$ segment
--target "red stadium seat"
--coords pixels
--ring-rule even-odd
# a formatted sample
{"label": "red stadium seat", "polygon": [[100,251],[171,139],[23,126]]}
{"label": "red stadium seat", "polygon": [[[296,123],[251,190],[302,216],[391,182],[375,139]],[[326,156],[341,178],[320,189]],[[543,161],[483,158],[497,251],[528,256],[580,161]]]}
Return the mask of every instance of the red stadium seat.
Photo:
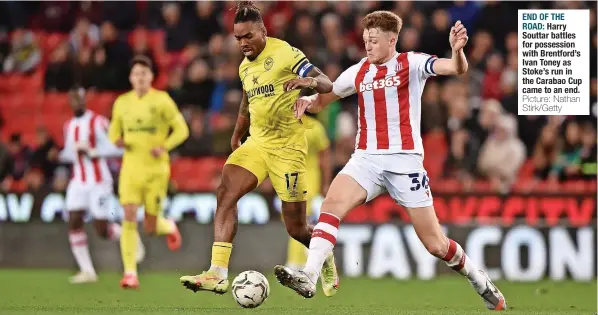
{"label": "red stadium seat", "polygon": [[49,56],[59,45],[68,40],[68,36],[67,34],[55,33],[49,33],[51,34],[46,34],[46,35],[42,44],[41,44],[43,51],[44,49],[45,56]]}
{"label": "red stadium seat", "polygon": [[46,114],[59,113],[69,113],[71,112],[69,104],[68,93],[50,92],[45,94],[42,109],[42,113]]}
{"label": "red stadium seat", "polygon": [[157,30],[159,31],[154,31],[150,32],[149,37],[149,45],[154,53],[157,54],[161,54],[166,51],[165,50],[165,33],[162,31]]}

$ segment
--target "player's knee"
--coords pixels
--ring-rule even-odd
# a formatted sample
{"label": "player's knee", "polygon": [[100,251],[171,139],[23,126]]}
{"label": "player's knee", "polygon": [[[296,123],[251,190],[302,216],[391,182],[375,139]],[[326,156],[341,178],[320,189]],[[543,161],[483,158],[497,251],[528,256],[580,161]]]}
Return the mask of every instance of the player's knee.
{"label": "player's knee", "polygon": [[80,215],[76,215],[73,212],[69,218],[68,226],[71,231],[83,229],[84,225],[83,217]]}
{"label": "player's knee", "polygon": [[448,246],[447,242],[446,242],[441,239],[436,239],[432,240],[424,241],[424,245],[428,252],[432,255],[436,257],[441,258],[445,256],[448,248]]}
{"label": "player's knee", "polygon": [[144,223],[144,232],[149,235],[156,235],[156,224],[155,220],[145,220]]}
{"label": "player's knee", "polygon": [[109,236],[107,224],[96,224],[94,227],[97,234],[99,236],[104,239],[108,239],[108,235]]}
{"label": "player's knee", "polygon": [[127,221],[136,221],[137,212],[138,206],[134,205],[126,205],[122,208],[124,208],[124,219]]}
{"label": "player's knee", "polygon": [[232,205],[236,204],[238,197],[238,193],[236,193],[232,188],[231,190],[230,185],[229,185],[223,182],[218,187],[216,192],[217,194],[217,203],[220,209],[221,206],[227,208]]}

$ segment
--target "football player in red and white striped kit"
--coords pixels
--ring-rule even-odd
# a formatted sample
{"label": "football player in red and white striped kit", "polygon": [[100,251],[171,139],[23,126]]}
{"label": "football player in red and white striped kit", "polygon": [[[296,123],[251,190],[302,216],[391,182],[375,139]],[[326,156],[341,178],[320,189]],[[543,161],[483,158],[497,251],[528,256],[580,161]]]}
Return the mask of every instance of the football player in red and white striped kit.
{"label": "football player in red and white striped kit", "polygon": [[307,263],[303,270],[296,271],[280,265],[275,268],[275,274],[280,282],[305,297],[312,297],[315,293],[318,274],[324,260],[334,247],[340,222],[350,210],[387,191],[396,202],[406,208],[417,235],[429,253],[445,261],[448,266],[467,278],[475,290],[483,299],[488,309],[495,310],[507,309],[504,297],[484,272],[476,267],[459,244],[444,235],[435,213],[429,182],[423,164],[424,154],[420,130],[421,110],[421,98],[426,80],[430,77],[438,75],[459,75],[465,72],[468,66],[463,49],[468,40],[466,29],[459,20],[452,28],[448,37],[452,50],[452,58],[441,58],[421,53],[395,51],[402,20],[396,14],[386,11],[377,11],[367,15],[363,20],[364,31],[363,35],[367,56],[357,64],[344,71],[334,83],[332,93],[304,97],[298,100],[295,106],[296,116],[301,117],[306,110],[313,113],[334,101],[358,93],[358,129],[355,152],[348,163],[331,184],[321,208],[321,215],[312,235]]}
{"label": "football player in red and white striped kit", "polygon": [[[86,109],[85,100],[85,91],[81,88],[74,88],[69,91],[69,101],[74,114],[73,118],[66,123],[64,133],[65,147],[59,154],[60,161],[72,164],[72,178],[67,188],[66,197],[66,208],[69,214],[69,236],[70,246],[80,271],[69,279],[71,283],[85,283],[97,281],[97,275],[91,259],[88,247],[87,235],[83,227],[84,223],[84,216],[87,210],[93,218],[95,230],[103,238],[115,241],[119,241],[121,229],[120,225],[116,223],[108,223],[109,212],[113,209],[111,205],[113,190],[113,180],[106,159],[122,156],[122,150],[116,147],[108,140],[107,131],[109,122],[107,118]],[[140,246],[136,257],[139,261],[143,259],[144,253],[144,246]]]}

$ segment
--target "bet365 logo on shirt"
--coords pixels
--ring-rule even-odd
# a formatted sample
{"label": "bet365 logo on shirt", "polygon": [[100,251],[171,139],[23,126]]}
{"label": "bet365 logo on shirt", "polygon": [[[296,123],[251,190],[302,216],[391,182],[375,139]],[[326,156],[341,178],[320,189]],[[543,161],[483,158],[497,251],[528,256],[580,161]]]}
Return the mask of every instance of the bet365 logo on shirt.
{"label": "bet365 logo on shirt", "polygon": [[369,91],[388,87],[396,87],[400,85],[400,79],[398,76],[394,76],[389,78],[376,80],[370,83],[365,83],[361,82],[359,86],[359,92]]}

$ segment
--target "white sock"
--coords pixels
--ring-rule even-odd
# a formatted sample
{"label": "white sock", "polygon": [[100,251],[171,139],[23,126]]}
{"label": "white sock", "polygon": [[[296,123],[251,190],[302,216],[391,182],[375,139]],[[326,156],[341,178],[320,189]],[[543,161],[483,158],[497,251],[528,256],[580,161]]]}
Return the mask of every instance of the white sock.
{"label": "white sock", "polygon": [[121,233],[122,229],[120,225],[116,223],[110,223],[108,226],[108,239],[113,241],[117,241],[120,240]]}
{"label": "white sock", "polygon": [[224,278],[228,278],[228,268],[226,268],[218,266],[211,265],[209,271],[212,272],[213,272]]}
{"label": "white sock", "polygon": [[74,231],[69,231],[69,239],[72,252],[79,267],[80,271],[88,273],[95,274],[95,270],[92,263],[88,247],[87,235],[84,230],[78,230]]}
{"label": "white sock", "polygon": [[449,239],[449,245],[447,254],[442,258],[448,266],[460,274],[468,278],[472,285],[479,291],[485,289],[486,278],[480,273],[478,269],[471,260],[466,254],[460,245],[451,239]]}
{"label": "white sock", "polygon": [[307,261],[304,269],[303,270],[309,277],[312,282],[316,284],[325,260],[333,249],[335,245],[340,223],[340,219],[332,214],[321,212],[317,225],[315,225],[310,243]]}

